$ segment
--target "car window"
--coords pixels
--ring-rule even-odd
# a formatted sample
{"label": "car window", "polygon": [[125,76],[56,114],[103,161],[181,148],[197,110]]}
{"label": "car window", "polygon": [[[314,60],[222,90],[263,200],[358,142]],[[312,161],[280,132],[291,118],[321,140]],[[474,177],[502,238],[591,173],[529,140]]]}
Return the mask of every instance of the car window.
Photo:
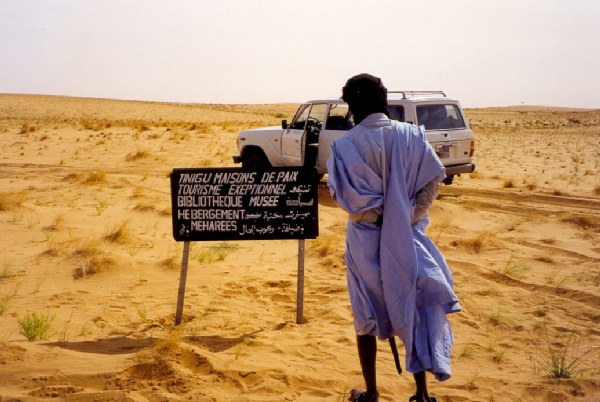
{"label": "car window", "polygon": [[293,119],[291,124],[289,126],[290,129],[299,129],[303,130],[305,127],[308,116],[310,109],[310,105],[306,104],[301,106],[296,113],[296,114]]}
{"label": "car window", "polygon": [[388,105],[388,110],[390,119],[399,121],[401,122],[405,122],[405,117],[404,106],[400,105]]}
{"label": "car window", "polygon": [[313,124],[317,125],[321,127],[325,119],[327,108],[327,104],[313,104],[310,111],[309,116],[309,124]]}
{"label": "car window", "polygon": [[417,113],[418,125],[424,125],[426,130],[441,130],[450,129],[465,128],[464,120],[457,105],[453,104],[436,104],[434,105],[421,105],[417,106]]}
{"label": "car window", "polygon": [[348,105],[344,104],[331,104],[328,115],[326,123],[326,130],[348,130],[354,126],[353,118],[349,110]]}

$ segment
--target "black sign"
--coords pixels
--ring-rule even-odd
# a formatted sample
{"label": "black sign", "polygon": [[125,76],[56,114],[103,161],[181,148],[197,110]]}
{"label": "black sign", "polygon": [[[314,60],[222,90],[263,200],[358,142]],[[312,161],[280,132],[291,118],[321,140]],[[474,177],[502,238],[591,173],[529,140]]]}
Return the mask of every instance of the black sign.
{"label": "black sign", "polygon": [[299,168],[276,168],[266,171],[253,172],[237,168],[206,168],[174,169],[171,175],[171,184],[173,235],[176,241],[243,240],[276,239],[303,239],[316,238],[318,234],[318,217],[317,182],[312,171]]}

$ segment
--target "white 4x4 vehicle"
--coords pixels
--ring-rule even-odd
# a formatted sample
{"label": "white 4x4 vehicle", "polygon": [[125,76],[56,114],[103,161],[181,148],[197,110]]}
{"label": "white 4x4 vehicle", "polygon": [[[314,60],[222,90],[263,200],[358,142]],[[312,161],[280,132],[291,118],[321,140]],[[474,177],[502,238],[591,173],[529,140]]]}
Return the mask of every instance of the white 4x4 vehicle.
{"label": "white 4x4 vehicle", "polygon": [[[319,176],[327,173],[326,164],[331,152],[331,143],[355,125],[346,103],[340,99],[323,99],[310,101],[301,105],[290,123],[283,119],[281,126],[262,128],[242,131],[238,134],[237,141],[239,156],[233,157],[235,163],[242,163],[243,167],[252,170],[268,169],[272,166],[314,166]],[[388,91],[388,110],[391,119],[406,122],[425,127],[426,137],[446,168],[446,184],[452,183],[453,176],[473,172],[476,166],[472,163],[474,149],[474,137],[458,101],[448,98],[442,91]]]}

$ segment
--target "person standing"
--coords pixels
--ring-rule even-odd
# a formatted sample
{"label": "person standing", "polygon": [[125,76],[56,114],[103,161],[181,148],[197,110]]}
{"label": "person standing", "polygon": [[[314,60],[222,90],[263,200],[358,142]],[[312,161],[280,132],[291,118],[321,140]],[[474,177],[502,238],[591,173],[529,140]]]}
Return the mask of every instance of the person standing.
{"label": "person standing", "polygon": [[424,130],[413,125],[390,120],[387,115],[387,91],[380,78],[367,74],[360,74],[349,79],[343,89],[343,98],[353,115],[356,126],[334,141],[328,165],[328,186],[335,202],[348,213],[345,257],[348,287],[357,338],[358,355],[367,390],[351,390],[350,401],[376,402],[379,396],[376,379],[376,338],[385,340],[397,335],[406,346],[406,368],[415,376],[416,392],[409,401],[430,402],[437,400],[428,394],[426,372],[430,372],[441,382],[450,377],[450,358],[453,336],[446,314],[460,311],[458,300],[453,290],[453,279],[444,257],[424,232],[429,221],[427,210],[437,195],[438,184],[446,177],[444,167],[426,139]]}

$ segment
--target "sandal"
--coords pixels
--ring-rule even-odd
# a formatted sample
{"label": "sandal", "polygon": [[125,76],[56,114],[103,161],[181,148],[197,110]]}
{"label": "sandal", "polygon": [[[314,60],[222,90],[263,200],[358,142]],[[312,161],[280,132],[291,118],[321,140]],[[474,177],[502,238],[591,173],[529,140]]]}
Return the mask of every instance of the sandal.
{"label": "sandal", "polygon": [[379,393],[377,392],[369,398],[367,396],[367,392],[362,390],[356,389],[352,389],[348,400],[352,402],[378,402]]}

